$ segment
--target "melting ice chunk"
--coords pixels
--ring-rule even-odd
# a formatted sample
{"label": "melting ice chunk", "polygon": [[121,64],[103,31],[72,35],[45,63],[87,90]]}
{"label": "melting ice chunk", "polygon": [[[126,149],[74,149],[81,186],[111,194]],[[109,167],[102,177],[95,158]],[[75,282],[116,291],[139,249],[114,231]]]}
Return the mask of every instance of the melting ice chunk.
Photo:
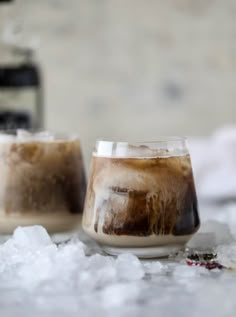
{"label": "melting ice chunk", "polygon": [[158,261],[153,261],[149,262],[146,262],[143,264],[145,272],[146,272],[150,274],[157,274],[162,272],[166,270],[167,268],[167,266]]}
{"label": "melting ice chunk", "polygon": [[51,239],[46,230],[44,227],[37,225],[33,226],[25,227],[19,227],[14,231],[13,238],[15,245],[25,248],[36,248],[51,245],[52,243]]}
{"label": "melting ice chunk", "polygon": [[140,261],[139,261],[137,257],[131,254],[125,253],[127,254],[123,254],[119,255],[117,259],[115,264],[117,272],[118,278],[122,280],[130,281],[137,280],[141,279],[144,275],[144,271]]}
{"label": "melting ice chunk", "polygon": [[103,287],[103,286],[116,281],[116,271],[114,267],[114,260],[112,257],[104,256],[97,254],[86,258],[85,259],[85,265],[83,271],[78,272],[78,276],[77,283],[78,281],[78,286],[83,292],[89,291]]}
{"label": "melting ice chunk", "polygon": [[209,250],[215,247],[216,243],[216,239],[215,234],[216,233],[210,232],[206,233],[198,233],[194,235],[192,239],[188,242],[187,247],[192,249],[205,251],[203,250]]}

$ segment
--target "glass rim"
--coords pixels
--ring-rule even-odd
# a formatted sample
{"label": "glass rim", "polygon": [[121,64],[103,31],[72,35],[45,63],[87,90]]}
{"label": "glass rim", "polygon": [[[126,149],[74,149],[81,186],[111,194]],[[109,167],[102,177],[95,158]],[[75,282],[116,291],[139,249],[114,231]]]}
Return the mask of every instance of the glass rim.
{"label": "glass rim", "polygon": [[185,155],[188,151],[187,146],[186,137],[162,137],[157,141],[133,141],[117,141],[107,140],[97,139],[93,153],[94,156],[108,157],[115,157],[119,158],[130,157],[134,158],[155,157],[174,156]]}
{"label": "glass rim", "polygon": [[100,142],[106,143],[109,144],[109,143],[116,144],[138,144],[136,145],[148,144],[152,145],[160,143],[179,142],[186,142],[188,138],[184,136],[160,136],[159,139],[148,141],[142,141],[130,140],[124,141],[126,140],[120,140],[100,138],[96,139],[96,144],[98,144]]}
{"label": "glass rim", "polygon": [[[78,133],[73,133],[61,132],[48,129],[0,129],[0,136],[5,136],[10,138],[2,141],[0,137],[0,144],[5,143],[22,143],[27,142],[25,143],[34,142],[54,142],[80,140]],[[19,135],[18,136],[17,131],[22,132],[26,134],[25,136]],[[51,139],[48,138],[51,137]]]}

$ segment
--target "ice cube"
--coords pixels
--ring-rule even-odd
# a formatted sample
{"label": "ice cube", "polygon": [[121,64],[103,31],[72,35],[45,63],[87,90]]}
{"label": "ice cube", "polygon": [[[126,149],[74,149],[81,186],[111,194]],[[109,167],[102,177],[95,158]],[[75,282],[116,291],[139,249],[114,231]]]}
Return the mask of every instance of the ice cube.
{"label": "ice cube", "polygon": [[14,242],[18,247],[29,248],[37,248],[47,246],[52,244],[52,243],[51,239],[46,230],[44,227],[37,225],[33,226],[23,227],[20,227],[16,228],[13,234],[13,238]]}
{"label": "ice cube", "polygon": [[[53,270],[54,284],[56,283],[56,287],[62,289],[62,291],[66,287],[73,287],[77,282],[77,275],[82,273],[86,268],[87,259],[84,252],[85,247],[83,243],[77,239],[71,242],[58,246],[58,251],[55,257],[53,266],[54,266]],[[50,288],[50,285],[46,285],[49,290],[53,293],[53,289]]]}
{"label": "ice cube", "polygon": [[35,141],[47,142],[51,142],[55,140],[55,133],[48,131],[43,131],[41,132],[35,133],[34,138]]}
{"label": "ice cube", "polygon": [[17,132],[17,141],[22,142],[30,142],[34,141],[45,142],[50,142],[55,140],[55,133],[48,131],[43,131],[36,133],[32,133],[26,130],[20,129],[18,129]]}
{"label": "ice cube", "polygon": [[78,274],[78,286],[81,287],[86,287],[91,289],[100,288],[107,284],[115,281],[117,277],[116,268],[115,270],[114,264],[114,260],[112,257],[99,255],[100,254],[95,254],[95,255],[88,257],[87,256],[87,261],[84,272]]}
{"label": "ice cube", "polygon": [[58,257],[59,257],[61,261],[74,261],[78,262],[79,260],[80,259],[85,257],[85,252],[86,246],[81,241],[77,239],[76,241],[73,241],[73,243],[67,243],[63,245],[60,245],[59,248]]}
{"label": "ice cube", "polygon": [[192,239],[188,242],[187,247],[192,249],[205,251],[203,250],[209,250],[214,248],[216,244],[216,234],[212,232],[207,232],[209,233],[198,233],[194,235]]}
{"label": "ice cube", "polygon": [[51,245],[46,247],[37,254],[30,254],[24,253],[25,259],[21,266],[18,267],[17,273],[22,285],[26,288],[30,288],[35,287],[43,281],[48,280],[50,281],[53,277],[54,269],[54,257],[57,251],[57,247],[55,245]]}
{"label": "ice cube", "polygon": [[130,281],[142,279],[144,275],[144,271],[140,261],[139,261],[137,257],[133,255],[128,253],[125,253],[118,256],[115,265],[117,271],[117,275],[120,280]]}
{"label": "ice cube", "polygon": [[145,272],[151,274],[158,274],[165,271],[167,268],[165,264],[164,266],[161,262],[157,261],[152,261],[148,262],[144,262],[143,265]]}
{"label": "ice cube", "polygon": [[17,141],[24,142],[32,141],[33,139],[33,134],[26,130],[20,129],[18,129],[16,135]]}
{"label": "ice cube", "polygon": [[88,267],[91,269],[100,269],[107,266],[113,265],[114,261],[114,259],[110,256],[105,256],[98,254],[96,254],[89,257],[88,258]]}
{"label": "ice cube", "polygon": [[157,155],[156,151],[151,150],[149,147],[144,145],[138,146],[129,145],[127,149],[127,151],[126,155],[129,157],[153,157],[157,156]]}

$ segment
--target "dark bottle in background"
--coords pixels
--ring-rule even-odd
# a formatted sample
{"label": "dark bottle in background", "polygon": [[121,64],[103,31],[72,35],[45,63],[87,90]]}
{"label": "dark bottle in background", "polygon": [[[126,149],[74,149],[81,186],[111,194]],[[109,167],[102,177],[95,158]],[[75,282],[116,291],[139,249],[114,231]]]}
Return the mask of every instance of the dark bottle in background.
{"label": "dark bottle in background", "polygon": [[26,129],[41,129],[43,126],[43,101],[42,94],[41,79],[39,67],[34,62],[27,61],[15,64],[2,64],[0,61],[0,129],[15,129],[19,128]]}
{"label": "dark bottle in background", "polygon": [[[1,37],[0,46],[0,130],[13,129],[42,129],[44,125],[43,122],[43,99],[41,73],[38,65],[35,61],[35,53],[34,49],[27,47],[27,43],[21,43],[18,37],[14,43],[14,27],[19,28],[19,24],[15,27],[13,20],[11,27],[12,34],[10,34],[10,41],[2,41],[5,25],[2,25],[0,32]],[[9,10],[11,10],[11,6],[14,6],[14,1],[0,1],[0,11],[3,6]],[[5,14],[6,11],[1,13]]]}

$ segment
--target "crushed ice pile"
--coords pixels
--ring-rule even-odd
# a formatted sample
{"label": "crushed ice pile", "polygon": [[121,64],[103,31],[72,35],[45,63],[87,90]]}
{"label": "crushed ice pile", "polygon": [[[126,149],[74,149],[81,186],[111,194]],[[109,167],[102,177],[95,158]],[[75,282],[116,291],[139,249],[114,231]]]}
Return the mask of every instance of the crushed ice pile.
{"label": "crushed ice pile", "polygon": [[[39,226],[17,228],[12,238],[0,245],[0,316],[9,317],[56,316],[60,317],[91,316],[137,317],[142,316],[166,316],[185,317],[214,316],[235,317],[236,307],[235,295],[236,291],[236,204],[232,203],[224,206],[214,206],[205,213],[200,207],[202,224],[200,230],[187,245],[190,250],[202,252],[212,252],[217,254],[216,261],[228,269],[218,269],[208,270],[203,267],[186,265],[186,253],[181,253],[168,259],[150,260],[141,260],[130,254],[122,254],[116,258],[103,254],[100,248],[91,241],[85,238],[82,231],[65,244],[55,245],[44,228]],[[236,197],[236,131],[233,127],[219,131],[208,141],[191,143],[191,153],[199,197],[210,199],[224,199]],[[50,134],[41,135],[26,135],[25,131],[19,131],[17,137],[19,141],[43,139],[47,141],[55,137]],[[10,136],[0,136],[0,142],[9,141]],[[86,240],[86,246],[82,241]]]}
{"label": "crushed ice pile", "polygon": [[[235,316],[236,306],[235,296],[236,292],[236,271],[216,269],[209,271],[203,267],[187,266],[184,255],[180,254],[167,260],[140,260],[132,254],[122,254],[116,258],[102,254],[101,249],[92,242],[87,241],[86,246],[79,238],[85,239],[82,233],[63,244],[58,245],[54,244],[45,229],[39,225],[31,227],[18,227],[11,238],[0,246],[0,298],[1,316],[71,316],[142,316],[146,315],[165,316],[204,316],[208,314],[216,316]],[[198,249],[204,246],[218,252],[218,260],[225,266],[236,269],[236,242],[227,225],[218,222],[208,221],[190,243],[188,247]]]}

